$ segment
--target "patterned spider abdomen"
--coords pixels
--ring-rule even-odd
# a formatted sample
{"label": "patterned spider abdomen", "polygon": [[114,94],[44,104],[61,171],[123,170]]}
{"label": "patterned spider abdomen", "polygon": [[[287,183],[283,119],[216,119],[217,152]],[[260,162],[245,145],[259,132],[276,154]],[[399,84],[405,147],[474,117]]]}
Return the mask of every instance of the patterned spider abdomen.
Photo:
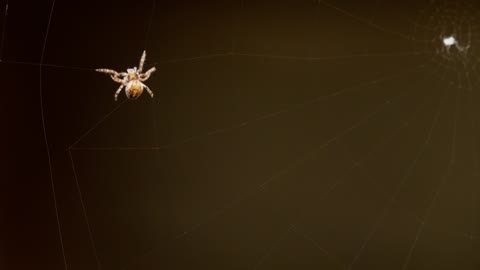
{"label": "patterned spider abdomen", "polygon": [[127,98],[132,99],[136,99],[142,94],[143,90],[143,85],[140,81],[136,80],[129,82],[126,87],[126,94]]}

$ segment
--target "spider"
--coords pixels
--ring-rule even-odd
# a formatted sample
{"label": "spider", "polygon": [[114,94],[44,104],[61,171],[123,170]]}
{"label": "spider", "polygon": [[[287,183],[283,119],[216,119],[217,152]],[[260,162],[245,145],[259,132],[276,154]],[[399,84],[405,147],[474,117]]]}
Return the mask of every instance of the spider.
{"label": "spider", "polygon": [[151,74],[157,70],[153,67],[144,73],[142,73],[143,68],[146,57],[146,51],[144,50],[140,60],[139,68],[136,67],[127,69],[127,72],[119,72],[109,69],[96,69],[96,71],[102,73],[109,74],[114,81],[121,84],[117,91],[115,93],[114,97],[116,102],[119,94],[125,86],[125,92],[128,99],[137,99],[142,93],[145,88],[153,99],[154,94],[143,82],[149,79]]}

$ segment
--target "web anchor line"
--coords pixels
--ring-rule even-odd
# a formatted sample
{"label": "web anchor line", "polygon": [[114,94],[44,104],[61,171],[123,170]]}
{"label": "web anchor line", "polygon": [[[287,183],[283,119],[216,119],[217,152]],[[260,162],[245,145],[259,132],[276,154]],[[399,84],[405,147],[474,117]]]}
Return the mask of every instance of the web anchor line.
{"label": "web anchor line", "polygon": [[[403,52],[381,53],[368,53],[358,54],[316,57],[291,56],[285,55],[277,55],[259,54],[243,52],[227,52],[205,55],[195,56],[183,58],[170,59],[155,61],[155,64],[170,64],[200,60],[214,59],[215,58],[232,56],[265,58],[307,61],[314,61],[337,60],[355,58],[382,57],[410,56],[435,54],[435,51],[430,51],[427,50],[423,51],[409,51]],[[8,60],[2,60],[0,63],[7,64],[34,66],[41,66],[45,67],[63,69],[69,69],[95,72],[95,68],[82,67],[56,64],[49,64],[43,63],[43,64],[31,62]]]}
{"label": "web anchor line", "polygon": [[64,241],[58,206],[55,183],[53,175],[52,160],[50,148],[47,134],[45,117],[43,95],[43,84],[42,80],[43,74],[42,75],[44,57],[46,49],[48,38],[51,22],[53,16],[55,4],[56,0],[53,0],[50,11],[49,16],[46,32],[45,38],[43,44],[40,60],[39,69],[39,96],[41,115],[43,135],[44,139],[44,143],[46,148],[51,187],[55,213],[56,222],[58,233],[60,246],[64,269],[67,270],[68,266],[65,251]]}

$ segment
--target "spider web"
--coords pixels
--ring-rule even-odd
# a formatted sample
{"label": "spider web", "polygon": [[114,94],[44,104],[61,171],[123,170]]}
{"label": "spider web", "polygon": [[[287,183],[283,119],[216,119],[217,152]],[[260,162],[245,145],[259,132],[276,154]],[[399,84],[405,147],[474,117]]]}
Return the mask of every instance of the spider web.
{"label": "spider web", "polygon": [[[478,24],[471,4],[455,1],[425,1],[415,7],[414,20],[379,12],[388,4],[378,0],[352,7],[341,1],[310,1],[279,3],[242,1],[231,5],[231,28],[216,34],[232,36],[223,44],[227,49],[199,55],[159,60],[157,48],[172,34],[160,31],[158,17],[167,13],[158,1],[143,5],[144,31],[136,37],[147,51],[147,66],[156,65],[160,72],[147,82],[155,92],[155,100],[122,101],[113,105],[113,92],[98,95],[98,89],[113,88],[93,72],[95,67],[43,63],[49,45],[63,40],[59,37],[49,42],[49,22],[40,63],[1,60],[8,65],[35,65],[65,79],[55,82],[70,86],[78,71],[97,86],[81,98],[80,105],[85,106],[94,100],[111,107],[82,111],[89,119],[76,116],[72,122],[78,126],[65,147],[74,187],[88,233],[89,245],[97,269],[147,269],[164,265],[181,269],[189,267],[267,269],[291,264],[328,269],[370,269],[375,265],[408,269],[443,263],[448,265],[448,259],[459,259],[473,268],[477,230],[478,150],[475,112],[477,65],[476,49]],[[57,182],[52,173],[52,188],[65,268],[70,264],[64,242],[68,221],[59,214]],[[465,51],[445,51],[442,38],[453,33],[461,46],[470,45]],[[461,255],[450,253],[450,258],[433,257],[446,242]],[[40,73],[40,96],[53,87],[46,74]],[[137,58],[130,54],[119,60],[111,60],[114,69],[122,70],[120,63],[136,62]],[[283,30],[263,39],[261,35],[277,26]],[[305,18],[293,26],[293,20],[277,25],[284,18]],[[46,99],[42,114],[55,106]],[[340,22],[336,33],[329,33],[330,25]],[[235,266],[223,261],[219,256],[234,260]],[[47,150],[52,140],[45,129]],[[342,39],[345,34],[353,35],[349,43]],[[49,21],[56,12],[54,0]],[[184,17],[194,16],[193,11],[186,11]],[[294,36],[287,42],[284,33]],[[251,41],[264,41],[251,47]],[[134,247],[121,246],[133,243]]]}

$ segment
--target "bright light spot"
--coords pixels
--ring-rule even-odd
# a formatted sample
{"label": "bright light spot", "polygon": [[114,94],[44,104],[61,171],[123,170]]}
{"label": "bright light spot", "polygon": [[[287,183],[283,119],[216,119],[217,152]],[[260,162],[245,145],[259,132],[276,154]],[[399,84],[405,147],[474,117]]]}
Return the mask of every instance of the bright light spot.
{"label": "bright light spot", "polygon": [[451,46],[455,44],[456,44],[456,39],[452,36],[448,37],[447,37],[443,39],[443,42],[445,46]]}

